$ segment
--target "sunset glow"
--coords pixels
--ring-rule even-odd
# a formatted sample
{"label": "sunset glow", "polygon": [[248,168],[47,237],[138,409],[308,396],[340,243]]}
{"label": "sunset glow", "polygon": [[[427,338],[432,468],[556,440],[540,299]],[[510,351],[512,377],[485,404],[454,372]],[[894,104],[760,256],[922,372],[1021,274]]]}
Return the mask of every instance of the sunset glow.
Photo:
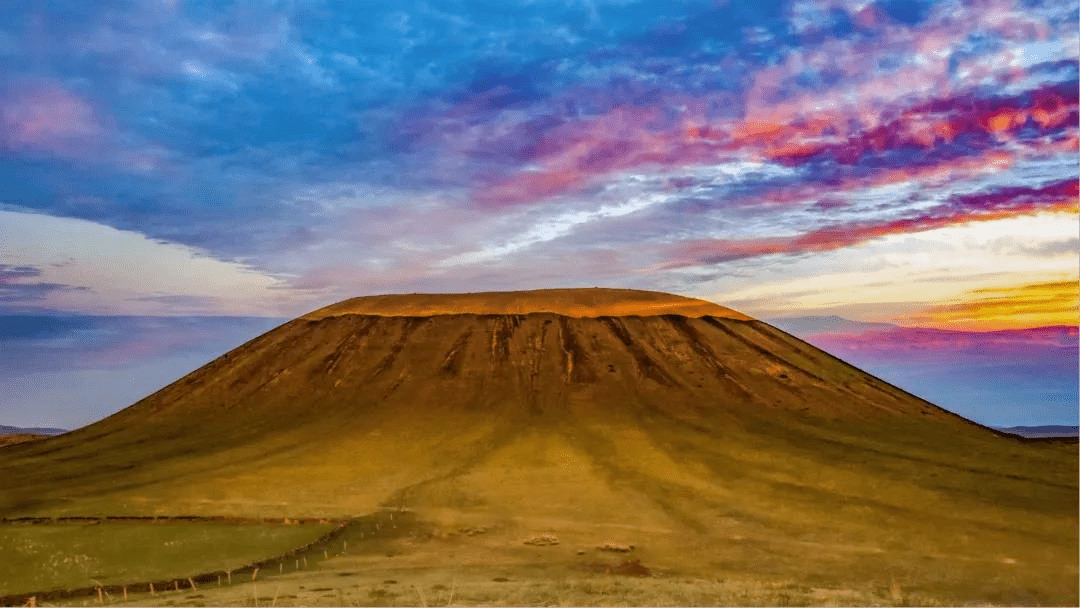
{"label": "sunset glow", "polygon": [[912,316],[909,320],[924,326],[982,331],[1005,329],[1015,329],[1058,325],[1076,327],[1080,321],[1077,310],[1080,306],[1080,282],[1072,280],[994,288],[975,289],[957,302],[940,304],[929,308],[921,315]]}

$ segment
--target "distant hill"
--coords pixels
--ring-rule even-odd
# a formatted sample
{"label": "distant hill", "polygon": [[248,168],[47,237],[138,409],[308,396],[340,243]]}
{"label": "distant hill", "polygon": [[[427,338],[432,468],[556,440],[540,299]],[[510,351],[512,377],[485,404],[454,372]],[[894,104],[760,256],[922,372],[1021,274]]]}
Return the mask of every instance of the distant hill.
{"label": "distant hill", "polygon": [[770,324],[779,329],[799,336],[823,333],[835,333],[858,332],[870,330],[883,330],[899,327],[893,324],[887,323],[853,321],[839,316],[831,315],[829,316],[813,316],[783,317],[764,319]]}
{"label": "distant hill", "polygon": [[1080,427],[1076,426],[1058,425],[1043,425],[1039,426],[1027,426],[993,427],[999,430],[1005,432],[1030,438],[1045,437],[1073,437],[1080,436]]}
{"label": "distant hill", "polygon": [[40,428],[36,427],[28,428],[0,425],[0,436],[9,435],[33,435],[54,436],[68,432],[68,430],[55,428]]}

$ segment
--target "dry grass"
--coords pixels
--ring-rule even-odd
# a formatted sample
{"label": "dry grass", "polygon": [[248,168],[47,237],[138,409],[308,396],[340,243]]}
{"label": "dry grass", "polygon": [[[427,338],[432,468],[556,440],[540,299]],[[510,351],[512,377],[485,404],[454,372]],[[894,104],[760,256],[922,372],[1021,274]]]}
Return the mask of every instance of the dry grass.
{"label": "dry grass", "polygon": [[[789,606],[810,605],[920,605],[931,606],[956,603],[918,594],[895,597],[889,588],[866,585],[852,588],[820,587],[786,579],[769,580],[745,577],[694,577],[690,576],[638,577],[591,573],[546,571],[547,576],[522,579],[489,576],[492,571],[456,569],[453,573],[395,571],[396,579],[380,579],[387,571],[341,577],[329,572],[314,572],[283,577],[275,586],[272,596],[260,595],[256,585],[248,583],[233,588],[207,589],[199,600],[209,605],[315,606],[320,605],[349,606],[512,606],[516,605],[579,606],[680,606],[747,605]],[[183,591],[169,595],[132,597],[132,604],[153,606],[190,604],[191,596]]]}

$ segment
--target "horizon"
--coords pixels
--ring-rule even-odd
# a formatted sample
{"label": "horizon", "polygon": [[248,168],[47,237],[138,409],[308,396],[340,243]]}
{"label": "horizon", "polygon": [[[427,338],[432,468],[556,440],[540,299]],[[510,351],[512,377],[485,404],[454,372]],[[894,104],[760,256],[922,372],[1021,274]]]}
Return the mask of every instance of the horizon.
{"label": "horizon", "polygon": [[284,320],[354,296],[411,292],[468,292],[548,287],[627,287],[698,297],[763,320],[839,316],[847,329],[807,325],[795,335],[967,418],[1003,424],[1070,424],[1077,419],[1080,196],[1080,28],[1075,1],[798,0],[742,4],[718,0],[570,0],[491,9],[476,2],[408,2],[356,11],[349,3],[150,0],[89,4],[66,1],[6,7],[0,35],[0,385],[0,423],[22,426],[81,425],[117,411]]}

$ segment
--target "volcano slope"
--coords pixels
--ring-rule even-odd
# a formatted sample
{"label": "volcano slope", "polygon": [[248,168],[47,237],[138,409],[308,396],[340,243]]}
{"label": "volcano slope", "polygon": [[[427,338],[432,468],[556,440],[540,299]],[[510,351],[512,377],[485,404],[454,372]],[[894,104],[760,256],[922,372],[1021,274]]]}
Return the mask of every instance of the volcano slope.
{"label": "volcano slope", "polygon": [[[0,449],[0,516],[179,515],[349,518],[387,510],[407,510],[416,523],[408,532],[370,547],[359,541],[321,567],[343,569],[338,584],[361,596],[301,597],[302,603],[416,603],[421,597],[374,588],[385,579],[456,587],[456,601],[589,604],[784,603],[965,603],[1076,604],[1078,486],[1076,444],[1019,440],[973,423],[912,396],[762,322],[712,303],[655,292],[590,289],[475,294],[382,296],[352,299],[305,315],[270,331],[105,420],[62,436]],[[210,596],[210,603],[251,602],[246,594]],[[630,552],[597,551],[607,542]]]}

